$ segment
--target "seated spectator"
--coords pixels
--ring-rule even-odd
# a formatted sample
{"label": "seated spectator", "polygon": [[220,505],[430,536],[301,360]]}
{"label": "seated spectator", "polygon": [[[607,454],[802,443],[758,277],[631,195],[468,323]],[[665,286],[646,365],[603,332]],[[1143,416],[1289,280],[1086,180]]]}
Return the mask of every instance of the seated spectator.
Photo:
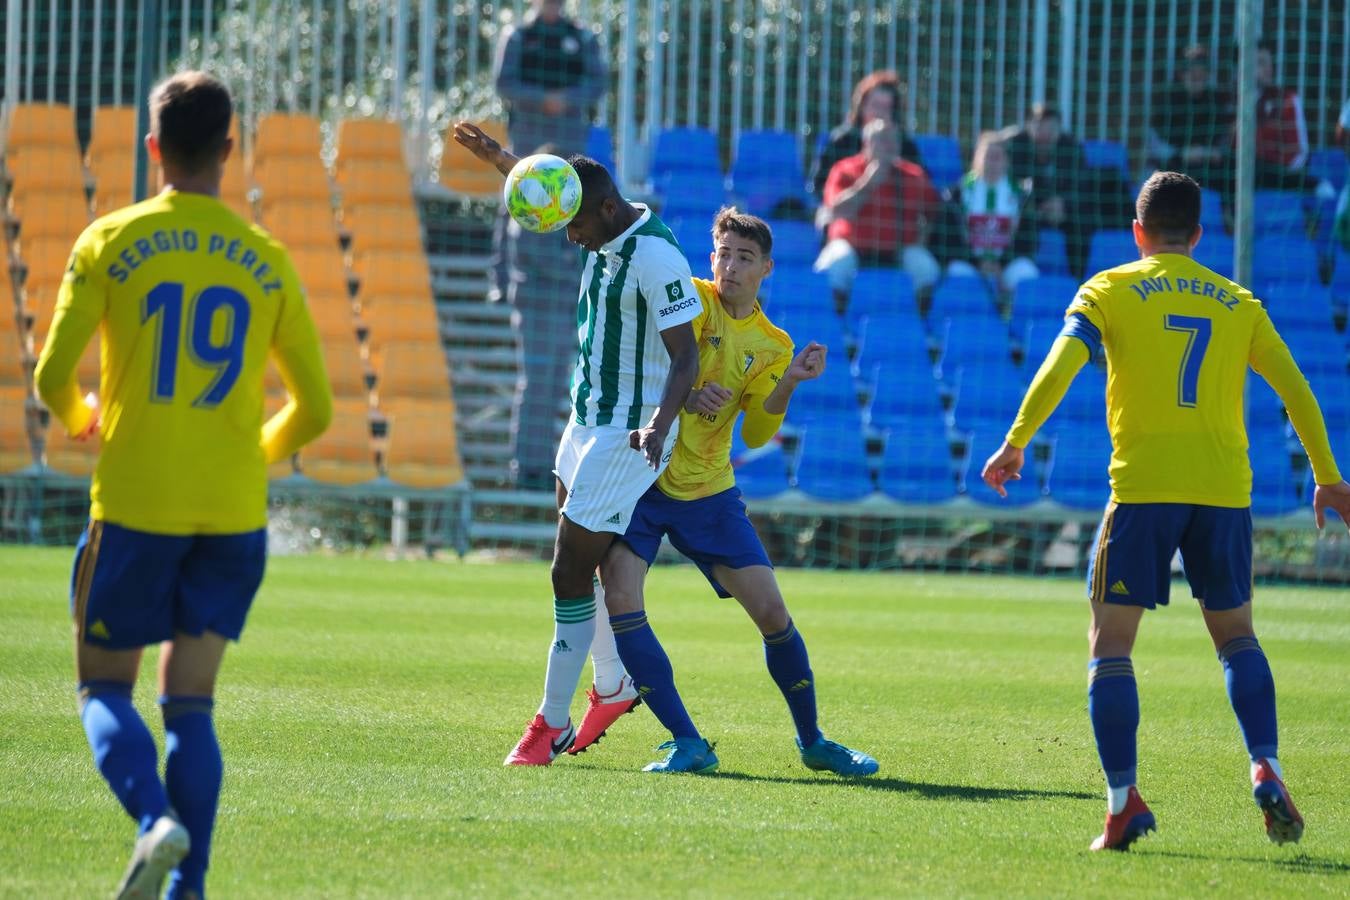
{"label": "seated spectator", "polygon": [[1256,58],[1256,80],[1259,91],[1256,114],[1256,188],[1315,191],[1320,199],[1329,200],[1335,197],[1334,188],[1328,183],[1320,183],[1306,171],[1309,149],[1307,126],[1300,96],[1295,89],[1282,87],[1276,84],[1273,55],[1270,46],[1263,43],[1258,48]]}
{"label": "seated spectator", "polygon": [[929,227],[938,214],[941,200],[921,167],[898,157],[898,128],[886,119],[876,119],[864,127],[862,153],[839,160],[831,169],[824,190],[823,203],[829,213],[828,240],[814,264],[815,271],[828,273],[837,312],[845,312],[858,266],[902,266],[920,292],[933,286],[942,272],[932,252],[926,246]]}
{"label": "seated spectator", "polygon": [[[904,88],[897,74],[891,71],[877,71],[866,76],[857,83],[853,92],[849,114],[845,122],[832,131],[811,173],[812,190],[816,197],[823,199],[823,193],[830,171],[839,160],[859,153],[862,146],[862,129],[873,120],[880,119],[893,123],[899,128],[903,105]],[[900,158],[917,164],[921,162],[918,148],[912,138],[900,129]]]}
{"label": "seated spectator", "polygon": [[1001,137],[996,132],[985,132],[980,137],[975,150],[971,170],[953,192],[953,200],[961,209],[964,258],[952,260],[948,266],[949,274],[983,276],[1011,295],[1019,281],[1040,276],[1033,259],[1036,243],[1035,227],[1030,217],[1022,215],[1025,197],[1009,176],[1007,155]]}
{"label": "seated spectator", "polygon": [[1033,107],[1027,123],[1008,132],[1004,141],[1011,179],[1028,195],[1038,227],[1059,229],[1065,236],[1069,267],[1076,277],[1083,278],[1093,229],[1090,224],[1091,216],[1083,209],[1086,165],[1081,144],[1070,135],[1063,133],[1060,115],[1055,108],[1039,102]]}
{"label": "seated spectator", "polygon": [[[1335,235],[1341,246],[1350,251],[1350,182],[1347,183],[1342,190],[1338,200],[1335,215]],[[1350,157],[1350,99],[1347,99],[1340,112],[1335,133],[1337,144],[1348,157]]]}
{"label": "seated spectator", "polygon": [[1203,45],[1192,45],[1183,52],[1177,83],[1167,87],[1155,101],[1151,124],[1149,159],[1157,168],[1189,174],[1204,187],[1214,189],[1228,197],[1232,191],[1232,151],[1234,135],[1234,109],[1232,97],[1210,85],[1209,51]]}

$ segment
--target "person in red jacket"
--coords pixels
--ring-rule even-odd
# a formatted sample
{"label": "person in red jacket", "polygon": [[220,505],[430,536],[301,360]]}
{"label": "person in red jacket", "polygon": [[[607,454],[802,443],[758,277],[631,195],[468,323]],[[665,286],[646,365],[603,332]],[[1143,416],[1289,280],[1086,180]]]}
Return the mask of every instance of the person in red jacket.
{"label": "person in red jacket", "polygon": [[1306,169],[1309,153],[1308,131],[1301,98],[1297,90],[1276,84],[1273,54],[1269,45],[1263,44],[1258,47],[1256,63],[1257,86],[1260,92],[1257,102],[1256,156],[1256,186],[1260,188],[1316,191],[1320,199],[1332,199],[1335,195],[1332,186],[1309,175]]}

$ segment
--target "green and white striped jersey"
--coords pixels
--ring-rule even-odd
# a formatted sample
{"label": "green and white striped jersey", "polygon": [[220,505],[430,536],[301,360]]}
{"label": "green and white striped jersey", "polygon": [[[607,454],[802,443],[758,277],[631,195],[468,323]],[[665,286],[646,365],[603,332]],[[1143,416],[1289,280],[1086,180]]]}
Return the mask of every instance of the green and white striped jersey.
{"label": "green and white striped jersey", "polygon": [[633,204],[643,213],[632,226],[594,253],[586,252],[580,289],[577,317],[580,351],[571,386],[575,423],[585,426],[611,425],[633,430],[649,421],[660,401],[671,362],[660,334],[662,330],[694,320],[703,307],[693,284],[689,265],[670,230],[643,204]]}

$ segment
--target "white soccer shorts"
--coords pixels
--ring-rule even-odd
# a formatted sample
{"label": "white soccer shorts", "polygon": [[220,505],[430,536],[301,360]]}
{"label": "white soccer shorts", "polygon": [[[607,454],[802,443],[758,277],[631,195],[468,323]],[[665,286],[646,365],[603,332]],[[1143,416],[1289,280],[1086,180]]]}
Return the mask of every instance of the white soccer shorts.
{"label": "white soccer shorts", "polygon": [[662,454],[659,469],[653,469],[642,452],[632,449],[629,442],[630,429],[613,426],[582,426],[570,421],[562,436],[555,462],[555,473],[568,492],[561,511],[574,523],[593,532],[624,533],[630,523],[633,510],[641,497],[654,483],[669,462],[675,446],[679,421],[673,423]]}

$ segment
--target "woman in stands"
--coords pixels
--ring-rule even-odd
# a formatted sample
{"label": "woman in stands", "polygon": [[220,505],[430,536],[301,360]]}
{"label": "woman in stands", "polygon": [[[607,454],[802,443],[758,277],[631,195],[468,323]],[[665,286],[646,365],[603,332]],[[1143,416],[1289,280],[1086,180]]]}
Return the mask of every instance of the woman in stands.
{"label": "woman in stands", "polygon": [[1010,295],[1019,281],[1039,276],[1039,270],[1034,262],[1036,231],[1030,215],[1025,209],[1025,196],[1009,175],[1006,149],[998,133],[990,131],[981,134],[974,153],[971,170],[951,193],[950,200],[960,220],[953,256],[946,269],[950,275],[982,275]]}
{"label": "woman in stands", "polygon": [[900,132],[900,158],[920,165],[919,147],[904,129],[901,119],[904,95],[904,86],[895,72],[882,69],[865,76],[854,87],[848,119],[831,132],[811,173],[813,192],[818,199],[822,197],[826,180],[833,165],[841,159],[861,153],[863,127],[874,119],[886,119],[895,124]]}

